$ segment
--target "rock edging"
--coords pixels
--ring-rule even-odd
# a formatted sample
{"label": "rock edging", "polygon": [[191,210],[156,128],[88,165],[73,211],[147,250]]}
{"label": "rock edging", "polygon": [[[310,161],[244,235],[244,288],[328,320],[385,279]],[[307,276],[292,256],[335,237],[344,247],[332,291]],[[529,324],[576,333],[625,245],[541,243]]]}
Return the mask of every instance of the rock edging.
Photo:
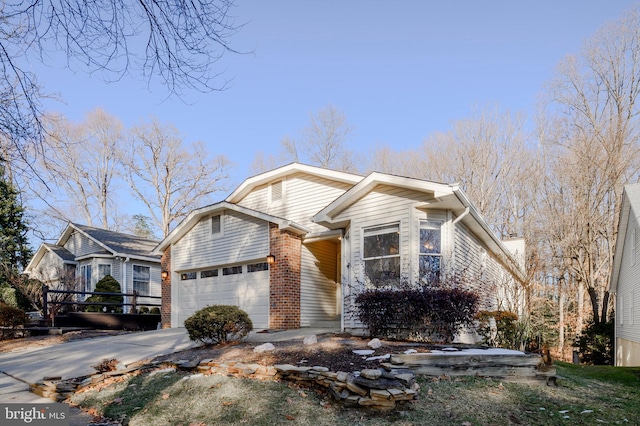
{"label": "rock edging", "polygon": [[271,366],[265,366],[257,364],[248,364],[231,361],[221,363],[213,360],[203,360],[197,367],[198,372],[209,374],[231,375],[241,377],[268,380],[279,380],[303,383],[312,386],[319,386],[325,388],[335,400],[347,406],[359,406],[377,409],[391,409],[416,398],[420,388],[415,379],[415,374],[410,369],[392,368],[366,369],[361,371],[347,372],[333,372],[322,366],[296,366],[289,364],[282,364]]}

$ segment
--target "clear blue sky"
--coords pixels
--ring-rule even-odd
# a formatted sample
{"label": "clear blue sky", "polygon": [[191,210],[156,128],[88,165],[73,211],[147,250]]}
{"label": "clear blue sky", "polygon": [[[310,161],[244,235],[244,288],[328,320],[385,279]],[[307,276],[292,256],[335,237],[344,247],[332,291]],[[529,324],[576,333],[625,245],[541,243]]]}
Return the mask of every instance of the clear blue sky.
{"label": "clear blue sky", "polygon": [[307,124],[309,115],[330,104],[342,109],[355,131],[349,148],[364,153],[378,145],[388,145],[398,149],[417,148],[430,133],[447,130],[451,121],[467,117],[474,106],[490,104],[514,111],[532,112],[539,93],[562,57],[579,51],[584,41],[606,22],[619,18],[635,2],[626,0],[450,1],[280,1],[241,0],[233,13],[246,25],[230,42],[235,49],[254,52],[248,55],[227,54],[217,65],[224,78],[233,79],[231,87],[224,92],[190,93],[185,100],[166,99],[166,92],[156,86],[148,89],[145,81],[128,78],[108,85],[97,78],[67,70],[64,63],[35,67],[46,90],[59,93],[65,103],[51,104],[51,109],[63,113],[72,120],[81,120],[84,114],[95,107],[102,107],[128,125],[150,115],[175,124],[187,141],[202,140],[214,154],[224,154],[237,165],[233,175],[236,184],[248,176],[248,168],[257,151],[278,152],[280,140],[286,135],[295,136]]}

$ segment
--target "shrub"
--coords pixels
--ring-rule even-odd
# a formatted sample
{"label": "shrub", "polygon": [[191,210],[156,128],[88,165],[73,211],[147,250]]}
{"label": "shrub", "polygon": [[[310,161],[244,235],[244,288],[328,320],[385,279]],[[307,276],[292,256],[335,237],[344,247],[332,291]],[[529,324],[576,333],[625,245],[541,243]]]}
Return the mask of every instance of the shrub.
{"label": "shrub", "polygon": [[114,359],[108,359],[104,358],[106,359],[101,360],[101,362],[97,364],[92,366],[98,373],[103,373],[112,371],[116,371],[119,363],[117,359],[113,358]]}
{"label": "shrub", "polygon": [[160,308],[156,307],[153,307],[152,309],[151,307],[150,314],[156,315],[160,315],[161,311],[160,313]]}
{"label": "shrub", "polygon": [[614,355],[613,350],[614,322],[610,321],[605,323],[597,323],[591,322],[583,331],[581,335],[574,344],[579,348],[579,352],[580,362],[585,364],[602,365],[613,365]]}
{"label": "shrub", "polygon": [[149,308],[145,306],[143,306],[139,308],[138,313],[141,314],[149,314],[150,312]]}
{"label": "shrub", "polygon": [[[120,293],[121,289],[120,285],[116,279],[109,275],[107,275],[98,282],[95,288],[95,292],[114,293]],[[123,304],[123,296],[115,295],[93,295],[86,299],[86,302],[107,303],[112,303]],[[122,306],[112,305],[103,305],[98,304],[94,305],[86,305],[85,312],[103,312],[105,307],[107,312],[113,312],[122,313]]]}
{"label": "shrub", "polygon": [[[479,323],[477,329],[478,333],[483,337],[484,343],[490,346],[513,349],[521,349],[524,345],[523,326],[518,320],[518,315],[512,312],[499,310],[495,311],[480,311],[476,317]],[[495,320],[495,329],[491,323],[491,319]]]}
{"label": "shrub", "polygon": [[218,344],[240,339],[248,334],[253,328],[252,322],[247,313],[236,306],[222,305],[215,305],[205,307],[195,312],[192,316],[185,320],[184,325],[188,332],[189,338],[194,341],[199,341],[205,344]]}
{"label": "shrub", "polygon": [[[414,336],[422,339],[448,342],[452,341],[458,331],[463,327],[472,325],[477,311],[478,297],[474,292],[458,288],[432,288],[424,286],[417,287],[403,286],[398,289],[369,289],[357,295],[355,300],[358,317],[367,327],[371,336],[404,338]],[[408,332],[409,336],[403,334]]]}
{"label": "shrub", "polygon": [[29,318],[23,310],[9,305],[3,302],[0,302],[0,340],[14,338],[16,334],[16,330],[28,322]]}

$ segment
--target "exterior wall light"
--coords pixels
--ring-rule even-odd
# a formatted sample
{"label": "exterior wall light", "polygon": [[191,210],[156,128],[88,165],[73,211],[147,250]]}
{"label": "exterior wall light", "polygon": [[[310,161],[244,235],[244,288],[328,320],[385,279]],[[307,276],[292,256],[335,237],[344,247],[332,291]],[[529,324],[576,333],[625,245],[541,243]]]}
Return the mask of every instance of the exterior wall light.
{"label": "exterior wall light", "polygon": [[274,264],[276,259],[275,256],[270,254],[266,258],[267,263],[270,264]]}
{"label": "exterior wall light", "polygon": [[161,271],[161,278],[164,279],[168,278],[169,274],[169,272],[165,270]]}

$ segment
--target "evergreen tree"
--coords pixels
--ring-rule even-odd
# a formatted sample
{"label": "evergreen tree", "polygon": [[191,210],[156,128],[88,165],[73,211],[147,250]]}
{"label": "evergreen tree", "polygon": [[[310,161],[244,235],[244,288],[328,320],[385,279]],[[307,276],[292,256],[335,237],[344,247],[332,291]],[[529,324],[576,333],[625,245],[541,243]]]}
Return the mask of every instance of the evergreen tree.
{"label": "evergreen tree", "polygon": [[24,299],[19,291],[16,291],[12,284],[27,265],[33,253],[28,243],[27,234],[28,229],[24,216],[24,208],[19,197],[19,193],[11,181],[7,178],[2,160],[0,158],[0,298],[12,305],[22,305],[21,301]]}

